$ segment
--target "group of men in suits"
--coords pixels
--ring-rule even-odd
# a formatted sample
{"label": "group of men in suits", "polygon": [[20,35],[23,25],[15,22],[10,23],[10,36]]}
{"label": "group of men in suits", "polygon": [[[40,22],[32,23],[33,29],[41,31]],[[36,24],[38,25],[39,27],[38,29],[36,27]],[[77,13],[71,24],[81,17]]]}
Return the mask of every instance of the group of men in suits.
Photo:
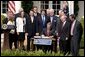
{"label": "group of men in suits", "polygon": [[72,54],[72,56],[78,56],[79,54],[78,55],[80,44],[82,33],[82,27],[81,23],[77,20],[76,19],[74,14],[71,14],[68,19],[68,16],[65,15],[62,9],[61,11],[60,9],[59,14],[59,20],[57,28],[57,34],[55,35],[59,36],[57,38],[59,39],[59,43],[60,51],[65,53],[64,54],[64,56],[67,52],[71,52]]}
{"label": "group of men in suits", "polygon": [[[27,37],[27,50],[30,50],[30,42],[31,38],[32,38],[36,35],[43,35],[44,31],[46,28],[48,23],[50,22],[51,26],[51,30],[50,30],[53,37],[54,35],[55,39],[59,39],[59,43],[60,51],[64,53],[65,54],[69,51],[71,51],[73,56],[77,56],[78,54],[80,42],[82,34],[82,27],[80,22],[75,19],[75,15],[73,14],[69,16],[69,19],[62,9],[60,10],[59,11],[59,17],[55,16],[54,11],[54,9],[47,9],[47,13],[43,10],[41,10],[41,14],[37,12],[38,9],[35,5],[32,10],[30,10],[28,14],[26,13],[24,13],[24,17],[26,17],[25,33],[25,34]],[[16,21],[17,16],[18,18],[19,13],[18,13],[14,15],[16,16],[15,17],[14,21]],[[20,8],[20,12],[25,10],[21,9]],[[16,22],[15,25],[16,27]],[[16,38],[18,38],[17,36]],[[71,21],[68,21],[69,20]],[[16,29],[15,30],[16,32]]]}

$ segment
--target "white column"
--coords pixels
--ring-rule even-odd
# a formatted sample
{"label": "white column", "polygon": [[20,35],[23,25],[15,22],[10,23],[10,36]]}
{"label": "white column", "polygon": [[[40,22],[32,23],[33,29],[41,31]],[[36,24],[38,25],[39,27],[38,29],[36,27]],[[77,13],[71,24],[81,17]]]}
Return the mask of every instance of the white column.
{"label": "white column", "polygon": [[63,7],[63,1],[61,1],[60,4],[60,9],[64,8]]}
{"label": "white column", "polygon": [[74,1],[68,1],[69,7],[69,15],[72,14],[74,14]]}
{"label": "white column", "polygon": [[15,1],[15,7],[16,13],[18,13],[20,8],[21,8],[21,1]]}
{"label": "white column", "polygon": [[41,7],[40,9],[41,5],[41,1],[39,1],[38,11],[40,14],[41,11]]}
{"label": "white column", "polygon": [[52,1],[49,1],[49,8],[52,8]]}

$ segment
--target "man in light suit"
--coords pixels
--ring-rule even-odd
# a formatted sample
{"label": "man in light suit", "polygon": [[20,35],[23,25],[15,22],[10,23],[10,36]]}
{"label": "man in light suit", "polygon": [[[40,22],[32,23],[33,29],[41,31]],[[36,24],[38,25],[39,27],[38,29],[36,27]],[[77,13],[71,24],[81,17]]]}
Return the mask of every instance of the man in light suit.
{"label": "man in light suit", "polygon": [[82,33],[83,30],[82,27],[81,23],[77,20],[75,20],[75,15],[73,14],[70,15],[70,20],[72,21],[70,33],[71,37],[71,50],[72,56],[78,56],[80,44]]}

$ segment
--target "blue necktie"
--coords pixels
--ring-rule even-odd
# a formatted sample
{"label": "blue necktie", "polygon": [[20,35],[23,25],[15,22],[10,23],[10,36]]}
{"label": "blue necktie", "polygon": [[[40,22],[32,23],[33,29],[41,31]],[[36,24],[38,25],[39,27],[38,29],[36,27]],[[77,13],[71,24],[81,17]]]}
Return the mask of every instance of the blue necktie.
{"label": "blue necktie", "polygon": [[43,27],[45,23],[44,15],[43,18]]}

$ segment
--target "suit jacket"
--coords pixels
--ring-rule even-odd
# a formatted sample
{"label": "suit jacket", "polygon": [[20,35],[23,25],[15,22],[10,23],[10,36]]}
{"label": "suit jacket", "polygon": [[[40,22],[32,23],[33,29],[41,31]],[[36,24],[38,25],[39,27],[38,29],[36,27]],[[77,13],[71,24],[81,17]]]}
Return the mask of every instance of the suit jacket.
{"label": "suit jacket", "polygon": [[28,33],[28,37],[34,36],[36,32],[36,20],[37,20],[35,16],[32,24],[31,19],[31,17],[29,16],[27,20],[26,18],[26,32]]}
{"label": "suit jacket", "polygon": [[76,20],[76,22],[74,26],[73,34],[73,38],[70,38],[75,42],[79,41],[78,42],[79,44],[82,36],[82,32],[83,32],[82,26],[80,22]]}
{"label": "suit jacket", "polygon": [[58,35],[60,38],[60,40],[66,40],[66,36],[67,37],[69,38],[70,32],[70,23],[66,21],[65,25],[62,27],[62,23],[61,21],[58,25]]}
{"label": "suit jacket", "polygon": [[45,14],[45,23],[43,27],[43,23],[42,16],[41,15],[37,17],[37,22],[38,20],[37,24],[38,22],[37,26],[38,24],[38,31],[40,34],[40,36],[43,32],[43,29],[46,28],[47,24],[48,21],[49,23],[49,20],[47,16]]}
{"label": "suit jacket", "polygon": [[[48,36],[47,32],[47,28],[46,27],[43,31],[43,34],[46,36]],[[50,29],[49,36],[52,36],[53,34],[51,30]]]}
{"label": "suit jacket", "polygon": [[[57,21],[58,17],[57,16],[53,16],[52,25],[51,23],[52,31],[51,29],[52,33],[54,33],[55,36],[55,32],[57,25],[57,23],[58,19]],[[51,21],[50,16],[49,18],[50,23]]]}

